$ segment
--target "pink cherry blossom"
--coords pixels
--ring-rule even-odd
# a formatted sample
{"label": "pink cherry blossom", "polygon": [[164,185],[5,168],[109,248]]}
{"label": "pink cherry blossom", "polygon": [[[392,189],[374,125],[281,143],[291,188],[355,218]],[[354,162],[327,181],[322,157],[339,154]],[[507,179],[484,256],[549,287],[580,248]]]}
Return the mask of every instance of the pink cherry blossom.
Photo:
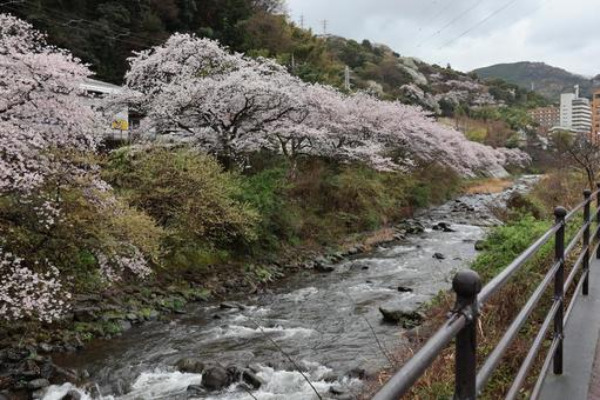
{"label": "pink cherry blossom", "polygon": [[[98,112],[92,109],[79,85],[90,75],[89,69],[70,54],[47,44],[44,35],[34,30],[31,25],[7,14],[0,14],[0,197],[8,196],[38,219],[36,230],[50,234],[53,228],[63,220],[63,201],[58,190],[46,190],[49,185],[69,185],[83,190],[85,200],[97,208],[99,213],[118,213],[120,209],[109,185],[100,179],[98,166],[75,161],[74,155],[94,152],[101,139],[103,120]],[[0,318],[9,319],[36,318],[45,321],[55,320],[66,309],[69,296],[63,284],[69,279],[50,260],[43,263],[30,260],[24,255],[15,255],[0,249]],[[120,249],[118,253],[101,248],[95,249],[100,270],[107,281],[118,279],[116,273],[127,273],[142,277],[147,276],[150,271],[140,251],[129,243],[111,243],[111,247]],[[6,248],[10,238],[3,238],[2,245]]]}
{"label": "pink cherry blossom", "polygon": [[[127,75],[127,91],[112,101],[120,107],[124,104],[137,109],[146,116],[142,129],[169,140],[190,142],[207,152],[234,159],[244,153],[266,148],[279,152],[289,159],[293,169],[299,157],[305,155],[327,156],[343,162],[361,161],[381,170],[409,168],[418,160],[435,161],[467,176],[494,173],[513,161],[526,162],[528,158],[521,152],[490,148],[467,140],[460,132],[439,124],[422,109],[397,102],[383,101],[364,93],[345,95],[328,86],[303,82],[272,61],[264,59],[252,59],[239,54],[231,54],[215,41],[177,33],[162,45],[140,53],[130,59],[131,68]],[[475,90],[481,87],[477,85],[463,89]],[[462,82],[451,83],[463,87]]]}

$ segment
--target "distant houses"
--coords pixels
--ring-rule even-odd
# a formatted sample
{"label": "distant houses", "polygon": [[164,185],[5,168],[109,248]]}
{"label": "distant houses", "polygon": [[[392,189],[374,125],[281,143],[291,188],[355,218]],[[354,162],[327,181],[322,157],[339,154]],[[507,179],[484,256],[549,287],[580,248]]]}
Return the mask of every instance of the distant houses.
{"label": "distant houses", "polygon": [[539,107],[528,111],[529,115],[532,119],[538,126],[537,133],[541,135],[547,135],[550,130],[554,127],[560,125],[560,111],[559,107],[553,106],[546,107]]}

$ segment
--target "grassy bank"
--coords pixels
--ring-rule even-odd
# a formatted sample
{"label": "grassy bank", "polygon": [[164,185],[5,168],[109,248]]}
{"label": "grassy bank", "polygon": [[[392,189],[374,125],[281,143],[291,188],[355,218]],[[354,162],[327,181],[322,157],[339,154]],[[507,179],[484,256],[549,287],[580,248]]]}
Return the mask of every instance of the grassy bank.
{"label": "grassy bank", "polygon": [[[553,173],[544,177],[530,194],[517,198],[501,216],[507,223],[503,226],[494,228],[483,244],[483,249],[470,267],[479,273],[485,283],[493,278],[553,224],[552,209],[559,204],[571,208],[583,200],[582,192],[586,185],[584,178],[575,174]],[[553,260],[553,242],[544,246],[533,259],[526,264],[497,295],[493,296],[482,309],[479,329],[478,358],[480,363],[490,354],[508,327],[545,275]],[[510,386],[552,302],[552,295],[549,290],[506,353],[500,366],[496,371],[481,398],[490,400],[504,397]],[[454,386],[454,350],[452,346],[445,350],[408,395],[412,399],[452,399]],[[447,313],[454,304],[454,295],[450,293],[441,293],[427,310],[428,323],[409,336],[410,345],[397,352],[398,367],[413,354],[446,319]],[[382,371],[377,381],[383,383],[394,370]],[[536,379],[531,378],[521,396],[525,398]],[[542,352],[538,360],[537,369],[546,353]],[[567,238],[574,234],[575,229],[568,229]],[[374,383],[373,392],[379,385]],[[536,376],[535,370],[529,375]]]}

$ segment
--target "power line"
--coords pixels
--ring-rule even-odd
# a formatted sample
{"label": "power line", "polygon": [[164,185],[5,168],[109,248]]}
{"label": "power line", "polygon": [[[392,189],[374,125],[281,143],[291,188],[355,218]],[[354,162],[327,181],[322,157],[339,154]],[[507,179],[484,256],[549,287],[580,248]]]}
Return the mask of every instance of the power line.
{"label": "power line", "polygon": [[479,27],[512,5],[519,0],[511,0],[493,12],[485,18],[473,26],[462,33],[458,36],[442,44],[438,49],[441,49],[454,42],[458,40]]}
{"label": "power line", "polygon": [[431,39],[438,35],[457,22],[467,15],[469,13],[481,5],[485,0],[476,0],[476,2],[470,7],[462,12],[438,30],[425,39],[420,42],[417,46],[419,48],[425,43]]}
{"label": "power line", "polygon": [[424,30],[425,26],[428,27],[433,25],[441,15],[443,15],[448,9],[454,5],[452,1],[448,1],[445,7],[440,8],[440,10],[430,18],[429,23],[419,28],[419,32],[423,30]]}

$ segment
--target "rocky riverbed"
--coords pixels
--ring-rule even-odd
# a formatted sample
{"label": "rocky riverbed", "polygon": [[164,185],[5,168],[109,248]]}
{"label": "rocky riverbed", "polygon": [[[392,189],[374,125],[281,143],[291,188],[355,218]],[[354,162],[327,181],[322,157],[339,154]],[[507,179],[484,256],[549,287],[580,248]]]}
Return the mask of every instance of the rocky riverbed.
{"label": "rocky riverbed", "polygon": [[197,399],[230,400],[238,399],[285,400],[319,398],[346,399],[356,398],[361,389],[363,379],[386,365],[389,351],[405,342],[403,332],[418,325],[422,317],[421,308],[441,290],[447,290],[456,271],[467,266],[476,255],[476,243],[484,237],[486,228],[500,223],[492,211],[503,206],[514,191],[525,191],[536,181],[537,177],[527,176],[517,181],[513,187],[499,194],[467,195],[438,207],[420,212],[414,220],[408,220],[395,227],[392,241],[381,245],[367,254],[359,244],[343,254],[319,257],[304,264],[303,271],[285,279],[270,290],[239,302],[225,302],[191,306],[168,321],[156,321],[134,326],[118,337],[94,342],[79,352],[53,354],[54,382],[70,381],[66,384],[49,386],[41,366],[50,361],[43,357],[31,361],[32,373],[22,381],[37,397],[49,400],[70,399]]}

